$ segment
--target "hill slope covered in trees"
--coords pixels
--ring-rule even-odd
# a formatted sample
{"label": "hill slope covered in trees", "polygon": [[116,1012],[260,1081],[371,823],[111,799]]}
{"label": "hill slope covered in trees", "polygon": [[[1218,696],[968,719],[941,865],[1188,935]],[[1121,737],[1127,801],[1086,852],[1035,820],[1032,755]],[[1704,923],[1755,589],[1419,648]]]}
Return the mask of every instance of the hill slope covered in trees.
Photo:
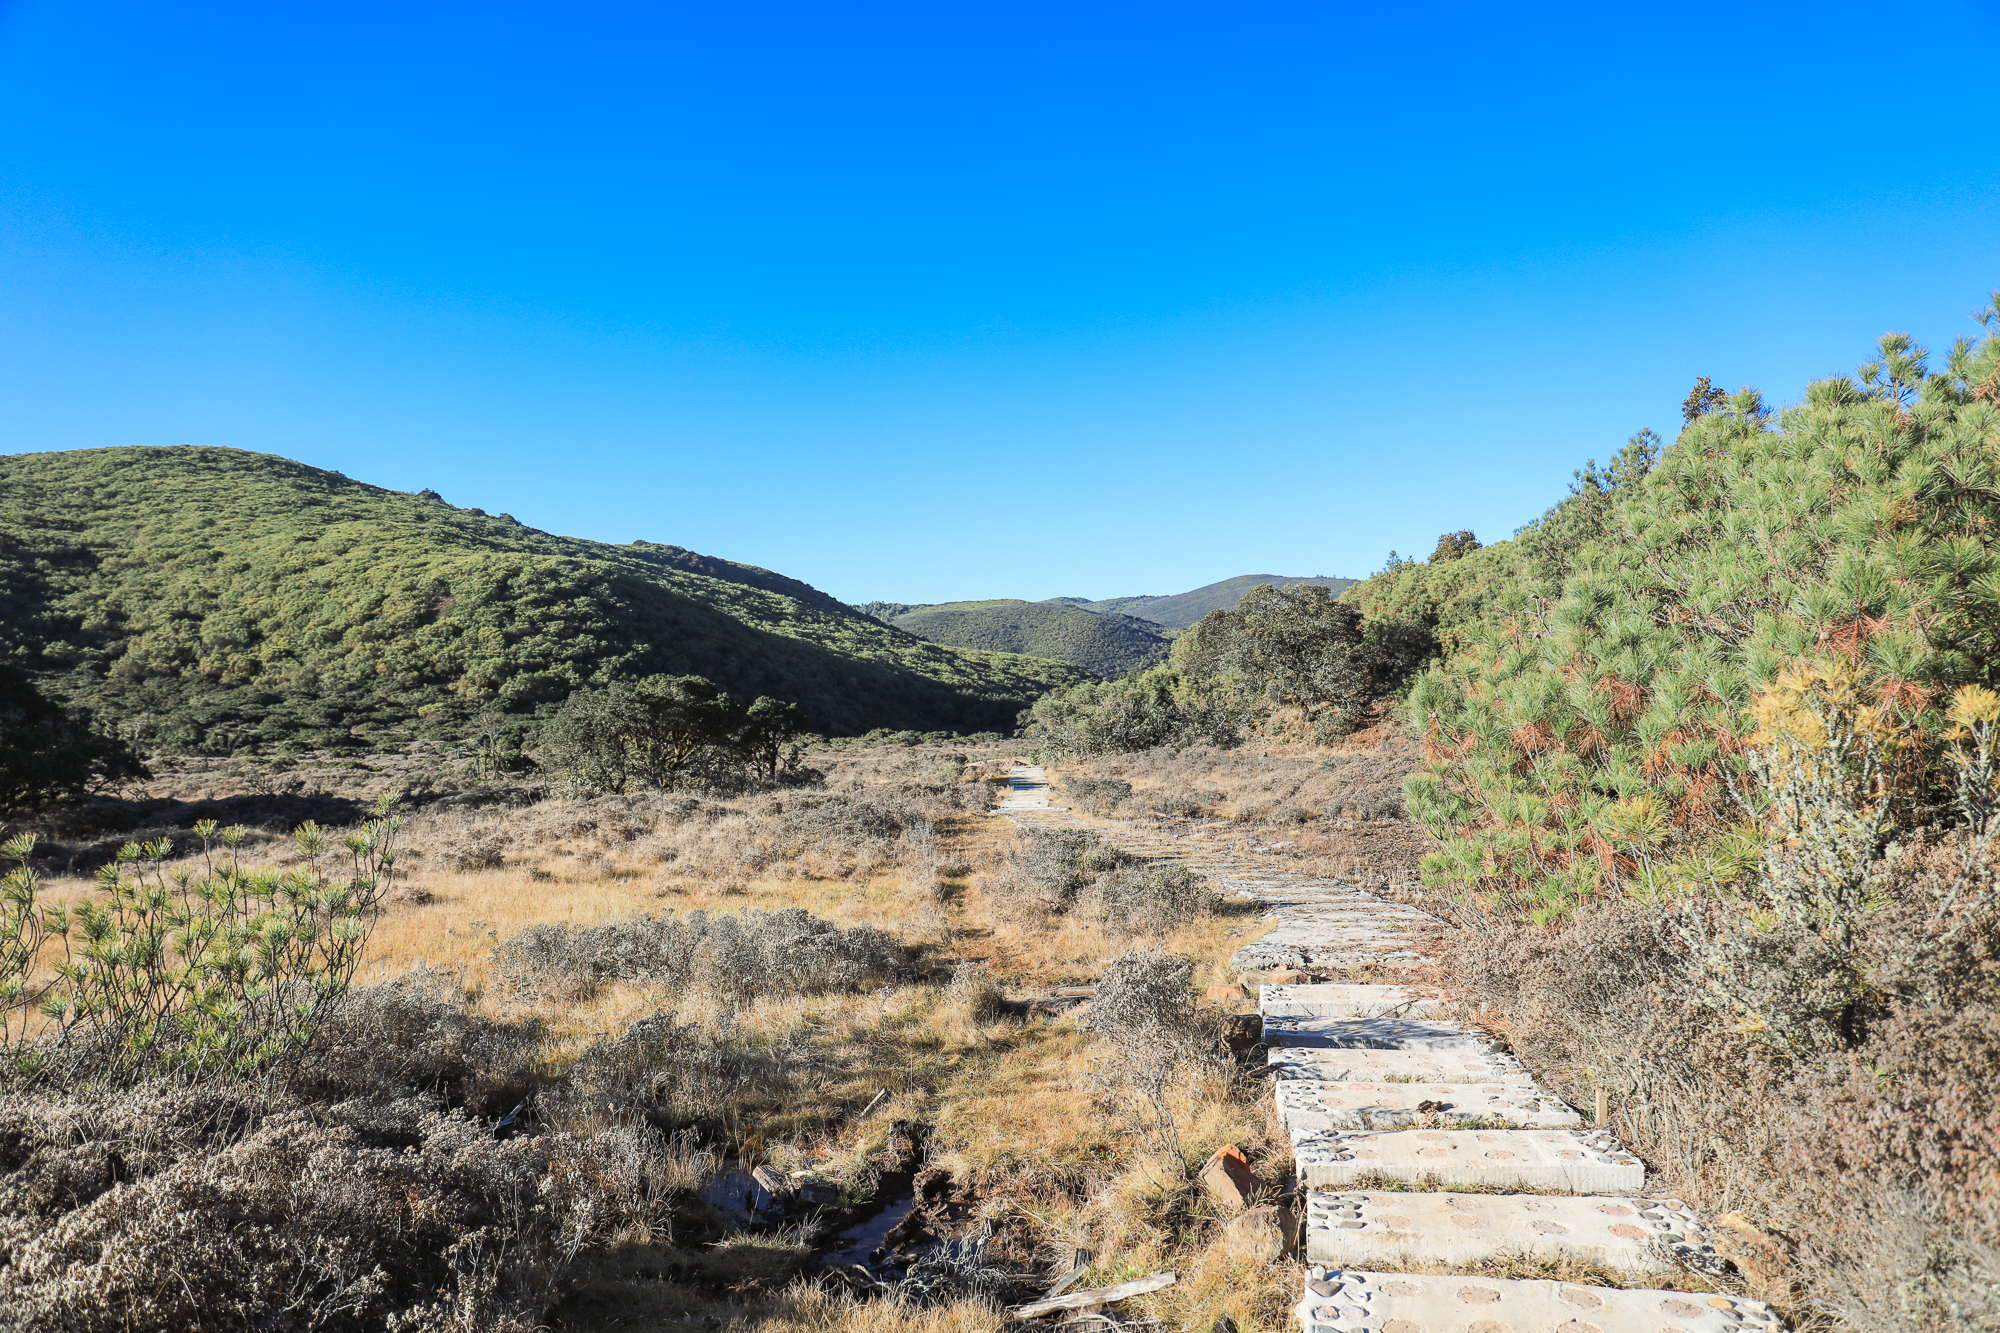
{"label": "hill slope covered in trees", "polygon": [[963,648],[1029,655],[1069,663],[1103,677],[1118,677],[1165,659],[1168,639],[1157,624],[1126,615],[1096,613],[1059,602],[1038,602],[1004,599],[938,604],[910,609],[894,616],[888,623],[931,641]]}
{"label": "hill slope covered in trees", "polygon": [[211,751],[283,742],[375,748],[417,734],[454,734],[483,712],[533,713],[589,682],[654,673],[699,673],[741,697],[768,695],[798,703],[820,731],[1006,729],[1027,701],[1082,674],[1052,662],[955,649],[888,628],[785,576],[649,542],[620,546],[552,535],[436,497],[390,491],[269,454],[185,446],[106,449],[0,457],[0,655],[33,672],[43,685],[149,745]]}

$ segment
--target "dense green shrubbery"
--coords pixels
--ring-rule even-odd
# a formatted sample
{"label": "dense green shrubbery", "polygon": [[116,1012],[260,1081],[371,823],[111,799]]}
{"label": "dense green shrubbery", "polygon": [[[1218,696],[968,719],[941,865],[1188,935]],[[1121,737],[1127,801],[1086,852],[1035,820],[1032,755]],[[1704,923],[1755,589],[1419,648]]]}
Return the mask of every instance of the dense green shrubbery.
{"label": "dense green shrubbery", "polygon": [[1320,584],[1252,587],[1234,611],[1213,610],[1173,645],[1170,664],[1123,680],[1057,691],[1037,702],[1026,716],[1026,736],[1051,753],[1081,758],[1168,745],[1231,745],[1257,727],[1327,740],[1351,730],[1372,703],[1396,691],[1434,652],[1434,638],[1422,621],[1384,616],[1368,621]]}
{"label": "dense green shrubbery", "polygon": [[86,710],[63,707],[46,698],[26,673],[0,660],[0,814],[53,798],[78,796],[97,788],[148,775],[144,766],[121,739],[100,733]]}
{"label": "dense green shrubbery", "polygon": [[797,706],[762,696],[745,708],[700,676],[655,677],[575,692],[540,731],[540,761],[578,791],[623,794],[629,789],[667,790],[682,786],[737,787],[750,780],[770,783],[804,778],[797,741],[803,730],[803,717]]}
{"label": "dense green shrubbery", "polygon": [[1168,667],[1158,667],[1121,680],[1081,685],[1048,694],[1023,715],[1024,737],[1048,754],[1085,757],[1165,746],[1202,743],[1224,746],[1235,743],[1246,720],[1242,709],[1231,700]]}
{"label": "dense green shrubbery", "polygon": [[1934,817],[1950,767],[1939,737],[1951,688],[1991,679],[2000,629],[2000,573],[1991,536],[2000,520],[2000,463],[1995,457],[2000,343],[1961,341],[1935,375],[1909,340],[1892,335],[1862,374],[1813,384],[1803,404],[1775,413],[1749,390],[1723,403],[1706,398],[1670,449],[1642,434],[1606,474],[1584,473],[1573,496],[1520,537],[1423,570],[1395,569],[1348,594],[1356,604],[1434,615],[1453,654],[1411,692],[1410,717],[1430,738],[1432,773],[1410,787],[1413,808],[1446,843],[1428,871],[1438,882],[1556,909],[1635,878],[1634,842],[1645,842],[1654,880],[1733,880],[1755,848],[1744,764],[1756,727],[1750,706],[1788,667],[1844,674],[1871,706],[1891,709],[1899,736],[1894,820],[1904,828]]}
{"label": "dense green shrubbery", "polygon": [[649,542],[619,546],[554,536],[425,496],[395,493],[272,456],[225,449],[182,447],[106,449],[0,457],[0,652],[67,701],[90,705],[108,724],[150,746],[214,753],[283,743],[373,749],[419,734],[461,735],[473,717],[496,706],[514,715],[549,708],[581,686],[648,674],[701,674],[741,697],[766,695],[798,703],[818,731],[999,729],[1047,687],[1080,679],[1070,667],[956,650],[898,634],[789,578]]}

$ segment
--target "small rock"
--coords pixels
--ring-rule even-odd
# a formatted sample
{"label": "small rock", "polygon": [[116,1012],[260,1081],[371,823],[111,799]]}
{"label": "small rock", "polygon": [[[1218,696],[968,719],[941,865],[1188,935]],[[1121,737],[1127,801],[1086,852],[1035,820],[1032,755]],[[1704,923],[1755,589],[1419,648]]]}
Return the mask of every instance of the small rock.
{"label": "small rock", "polygon": [[1247,1208],[1262,1191],[1262,1183],[1250,1166],[1247,1159],[1235,1145],[1229,1143],[1211,1156],[1198,1173],[1197,1180],[1204,1190],[1221,1205],[1232,1210]]}
{"label": "small rock", "polygon": [[1208,999],[1225,1003],[1243,1001],[1252,998],[1248,988],[1239,984],[1211,986],[1205,990],[1205,995]]}
{"label": "small rock", "polygon": [[1294,1228],[1290,1209],[1266,1203],[1249,1209],[1229,1223],[1226,1234],[1230,1245],[1240,1255],[1255,1262],[1274,1263],[1289,1256],[1294,1248]]}

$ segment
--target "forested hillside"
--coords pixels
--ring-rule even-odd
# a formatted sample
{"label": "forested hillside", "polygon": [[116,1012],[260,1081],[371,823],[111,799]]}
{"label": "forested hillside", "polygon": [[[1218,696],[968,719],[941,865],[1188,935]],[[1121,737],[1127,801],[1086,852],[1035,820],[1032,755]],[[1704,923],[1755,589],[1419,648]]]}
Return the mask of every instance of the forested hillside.
{"label": "forested hillside", "polygon": [[1169,640],[1157,624],[1130,616],[1094,613],[1059,601],[1030,603],[1018,600],[944,603],[905,610],[890,619],[890,624],[926,639],[963,648],[1030,655],[1072,664],[1101,677],[1119,677],[1165,659]]}
{"label": "forested hillside", "polygon": [[0,653],[138,740],[172,749],[225,751],[249,744],[382,745],[416,734],[450,733],[483,711],[535,712],[588,682],[656,673],[703,675],[743,698],[766,695],[799,703],[816,730],[999,730],[1044,689],[1083,678],[1055,662],[952,649],[886,627],[785,576],[641,540],[625,547],[555,536],[436,497],[393,492],[274,456],[226,449],[142,447],[0,457]]}

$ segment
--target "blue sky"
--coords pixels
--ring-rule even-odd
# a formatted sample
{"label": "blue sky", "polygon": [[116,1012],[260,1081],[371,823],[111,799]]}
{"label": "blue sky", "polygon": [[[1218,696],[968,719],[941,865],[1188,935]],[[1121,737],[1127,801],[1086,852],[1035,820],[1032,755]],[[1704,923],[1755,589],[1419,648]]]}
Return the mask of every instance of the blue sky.
{"label": "blue sky", "polygon": [[1669,435],[1695,375],[1792,399],[1810,378],[1853,367],[1890,328],[1943,347],[2000,279],[2000,142],[1991,132],[2000,11],[1994,4],[1652,6],[608,4],[169,5],[76,1],[0,7],[0,452],[186,442],[264,450],[584,537],[661,540],[783,571],[849,600],[1165,593],[1245,572],[1361,575],[1458,527],[1502,537],[1561,496],[1572,469],[1647,425]]}

